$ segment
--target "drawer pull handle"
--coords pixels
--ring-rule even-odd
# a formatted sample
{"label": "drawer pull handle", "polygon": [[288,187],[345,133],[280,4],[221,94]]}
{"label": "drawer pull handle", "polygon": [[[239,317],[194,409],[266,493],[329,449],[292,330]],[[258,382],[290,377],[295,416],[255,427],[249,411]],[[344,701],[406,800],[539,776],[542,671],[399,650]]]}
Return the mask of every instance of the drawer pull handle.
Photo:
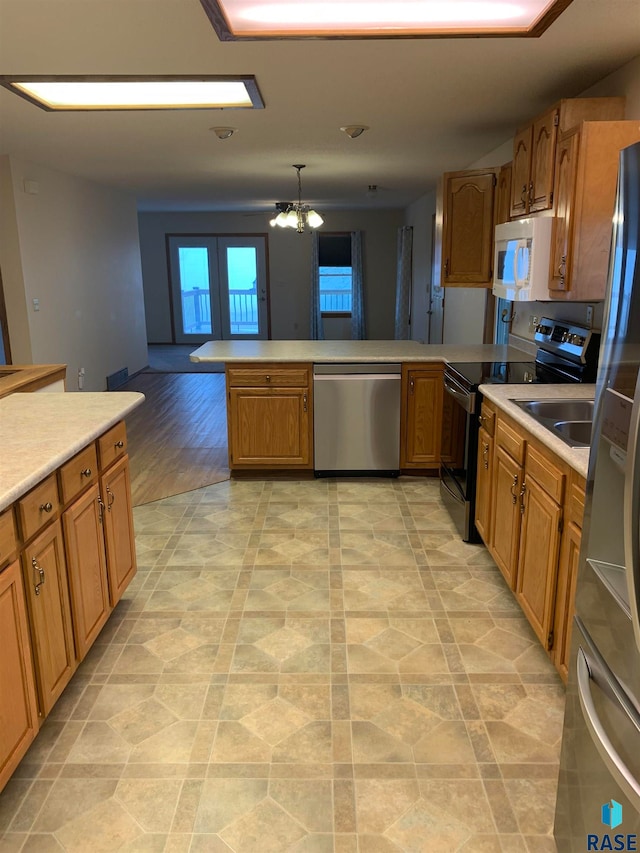
{"label": "drawer pull handle", "polygon": [[98,495],[97,499],[98,507],[99,523],[102,524],[103,522],[104,507],[104,503],[100,495]]}
{"label": "drawer pull handle", "polygon": [[526,490],[526,483],[523,479],[523,481],[519,497],[520,499],[520,512],[522,516],[525,511],[525,507],[524,498]]}
{"label": "drawer pull handle", "polygon": [[485,470],[488,470],[489,465],[488,460],[489,444],[483,442],[483,449],[482,451],[483,463]]}
{"label": "drawer pull handle", "polygon": [[106,486],[107,498],[107,511],[110,512],[111,508],[115,501],[115,496],[108,485]]}
{"label": "drawer pull handle", "polygon": [[114,446],[118,449],[122,449],[124,446],[124,442],[121,440],[120,440],[116,442]]}
{"label": "drawer pull handle", "polygon": [[518,474],[514,475],[512,486],[511,486],[510,490],[512,497],[512,502],[514,506],[517,502],[518,497],[514,489],[516,489],[518,484]]}
{"label": "drawer pull handle", "polygon": [[45,582],[45,573],[43,568],[39,566],[35,557],[32,560],[32,566],[35,575],[36,581],[34,584],[35,595],[37,596],[40,595],[41,587]]}
{"label": "drawer pull handle", "polygon": [[91,468],[86,468],[80,471],[82,477],[83,476],[88,478],[92,476],[92,472]]}
{"label": "drawer pull handle", "polygon": [[50,513],[51,512],[53,508],[53,504],[49,501],[45,503],[40,505],[39,509],[42,512]]}
{"label": "drawer pull handle", "polygon": [[303,396],[303,411],[306,412],[308,411],[307,403],[308,403],[307,395],[306,392]]}

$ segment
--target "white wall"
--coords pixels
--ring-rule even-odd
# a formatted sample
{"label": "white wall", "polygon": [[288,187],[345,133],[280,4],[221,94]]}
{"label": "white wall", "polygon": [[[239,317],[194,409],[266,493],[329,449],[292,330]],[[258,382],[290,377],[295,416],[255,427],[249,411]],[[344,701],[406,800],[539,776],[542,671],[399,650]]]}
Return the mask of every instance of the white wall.
{"label": "white wall", "polygon": [[431,268],[432,238],[432,218],[435,211],[435,200],[436,196],[434,192],[423,197],[409,207],[405,212],[405,225],[413,227],[412,278],[411,332],[411,339],[423,342],[428,342],[429,334],[429,320],[430,290],[432,277]]}
{"label": "white wall", "polygon": [[[10,156],[3,164],[3,190],[9,181],[12,197],[3,199],[2,206],[9,224],[15,221],[15,230],[0,242],[0,261],[6,298],[10,338],[14,363],[67,363],[67,389],[76,391],[78,368],[85,368],[84,390],[105,390],[107,375],[126,366],[131,374],[147,365],[146,334],[135,199],[93,182],[57,172]],[[36,182],[37,194],[25,193],[24,180]],[[39,299],[39,311],[33,311],[33,299]]]}
{"label": "white wall", "polygon": [[[268,261],[270,294],[271,338],[276,339],[307,339],[309,335],[311,260],[311,233],[298,234],[288,229],[273,229],[268,226],[268,216],[248,216],[235,213],[166,213],[139,213],[140,242],[148,336],[149,343],[166,343],[172,340],[169,301],[169,284],[165,240],[166,234],[266,234],[268,241]],[[348,212],[323,212],[326,224],[323,229],[328,232],[358,230],[363,231],[363,256],[365,291],[365,315],[368,339],[387,339],[393,337],[395,301],[397,230],[403,223],[402,210],[364,210]],[[344,330],[328,327],[326,337],[338,337]]]}

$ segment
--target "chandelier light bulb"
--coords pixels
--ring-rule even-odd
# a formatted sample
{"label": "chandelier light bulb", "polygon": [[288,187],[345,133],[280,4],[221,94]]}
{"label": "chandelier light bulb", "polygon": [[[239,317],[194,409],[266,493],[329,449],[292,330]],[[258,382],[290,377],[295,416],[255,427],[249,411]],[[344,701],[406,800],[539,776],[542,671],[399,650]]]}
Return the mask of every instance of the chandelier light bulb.
{"label": "chandelier light bulb", "polygon": [[307,221],[310,227],[315,228],[320,227],[324,222],[322,216],[312,209],[308,211],[307,216]]}

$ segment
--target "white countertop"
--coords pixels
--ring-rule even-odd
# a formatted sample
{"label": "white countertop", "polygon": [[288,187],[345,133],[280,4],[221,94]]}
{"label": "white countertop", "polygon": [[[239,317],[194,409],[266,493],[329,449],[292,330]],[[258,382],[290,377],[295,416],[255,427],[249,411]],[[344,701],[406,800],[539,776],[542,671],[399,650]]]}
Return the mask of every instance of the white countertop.
{"label": "white countertop", "polygon": [[0,399],[0,511],[7,507],[71,457],[142,403],[145,399],[143,394],[131,392],[59,393],[47,394],[17,393]]}
{"label": "white countertop", "polygon": [[582,447],[571,447],[515,404],[512,400],[579,399],[594,399],[596,385],[586,384],[542,384],[510,385],[488,384],[481,385],[479,390],[485,398],[493,402],[510,417],[525,428],[547,447],[586,479],[588,467],[590,449]]}
{"label": "white countertop", "polygon": [[497,345],[427,345],[414,341],[377,340],[339,341],[281,340],[254,341],[209,341],[197,349],[189,356],[193,362],[231,362],[249,361],[330,363],[351,362],[421,362],[438,361],[453,362],[518,360],[533,361],[533,356],[511,346]]}

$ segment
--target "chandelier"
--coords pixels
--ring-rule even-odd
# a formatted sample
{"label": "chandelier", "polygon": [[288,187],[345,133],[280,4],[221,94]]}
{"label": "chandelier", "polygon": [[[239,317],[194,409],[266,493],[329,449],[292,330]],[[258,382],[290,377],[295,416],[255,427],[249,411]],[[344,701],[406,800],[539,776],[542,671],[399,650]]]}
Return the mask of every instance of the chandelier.
{"label": "chandelier", "polygon": [[304,233],[306,224],[311,228],[319,228],[324,222],[322,216],[307,205],[302,203],[301,176],[301,170],[306,166],[303,164],[294,164],[293,168],[297,170],[298,190],[298,201],[294,203],[290,202],[280,202],[276,203],[276,207],[279,211],[270,221],[271,226],[287,227],[295,229],[299,233]]}

